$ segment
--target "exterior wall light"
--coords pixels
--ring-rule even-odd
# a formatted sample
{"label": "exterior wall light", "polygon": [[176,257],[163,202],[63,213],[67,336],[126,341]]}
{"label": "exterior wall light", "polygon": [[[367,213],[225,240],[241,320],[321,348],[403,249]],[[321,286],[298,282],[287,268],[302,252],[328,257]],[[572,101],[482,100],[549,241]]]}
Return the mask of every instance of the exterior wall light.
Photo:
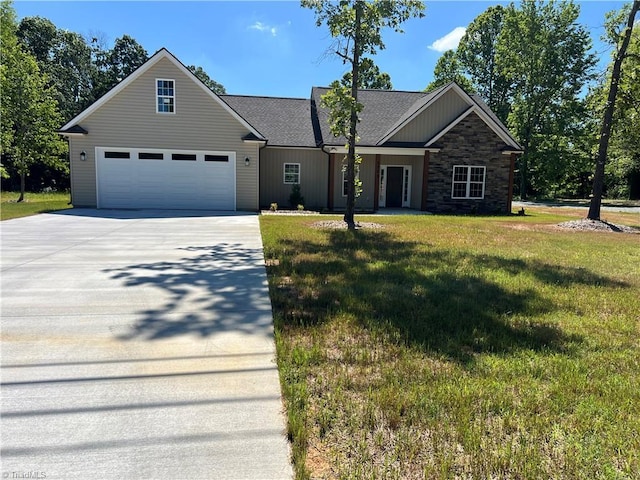
{"label": "exterior wall light", "polygon": [[251,158],[247,157],[245,159],[245,166],[247,166],[247,168],[250,164],[250,159]]}
{"label": "exterior wall light", "polygon": [[86,161],[86,152],[83,150],[80,154],[80,160],[82,161]]}

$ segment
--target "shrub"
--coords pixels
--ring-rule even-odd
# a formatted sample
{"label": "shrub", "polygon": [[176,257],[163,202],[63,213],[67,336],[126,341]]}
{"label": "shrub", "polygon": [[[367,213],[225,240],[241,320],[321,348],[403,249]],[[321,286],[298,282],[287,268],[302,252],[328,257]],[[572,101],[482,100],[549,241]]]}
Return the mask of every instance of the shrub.
{"label": "shrub", "polygon": [[304,204],[304,197],[301,195],[300,186],[299,184],[295,184],[293,185],[292,186],[292,190],[289,198],[289,202],[291,207],[294,208],[299,205]]}

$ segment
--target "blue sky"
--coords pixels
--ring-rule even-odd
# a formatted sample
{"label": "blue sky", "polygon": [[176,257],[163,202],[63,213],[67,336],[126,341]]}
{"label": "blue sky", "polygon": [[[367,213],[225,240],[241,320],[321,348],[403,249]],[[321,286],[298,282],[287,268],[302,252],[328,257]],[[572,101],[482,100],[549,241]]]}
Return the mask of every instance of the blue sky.
{"label": "blue sky", "polygon": [[[115,39],[125,34],[132,36],[151,54],[164,46],[186,64],[200,65],[214,79],[224,85],[228,93],[237,94],[308,98],[312,86],[325,86],[343,74],[346,68],[339,59],[326,53],[331,41],[326,27],[316,27],[313,11],[299,7],[299,1],[107,1],[38,1],[18,0],[13,3],[19,19],[29,15],[49,18],[57,27],[74,31],[86,36],[101,36],[111,48]],[[436,61],[447,48],[455,47],[466,26],[490,5],[508,2],[466,1],[426,1],[426,17],[404,23],[404,35],[389,31],[383,37],[387,47],[374,58],[381,70],[390,74],[394,88],[401,90],[423,90],[431,80]],[[581,1],[581,23],[588,28],[594,43],[594,49],[601,57],[603,69],[609,59],[609,52],[600,41],[605,12],[620,8],[625,2],[613,1]]]}

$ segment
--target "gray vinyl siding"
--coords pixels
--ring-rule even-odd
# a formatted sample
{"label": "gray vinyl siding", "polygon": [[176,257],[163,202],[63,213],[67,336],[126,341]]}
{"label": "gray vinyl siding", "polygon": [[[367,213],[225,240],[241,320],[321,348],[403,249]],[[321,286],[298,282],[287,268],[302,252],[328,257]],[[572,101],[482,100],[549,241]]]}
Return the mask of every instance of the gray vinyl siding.
{"label": "gray vinyl siding", "polygon": [[[374,206],[375,178],[375,155],[362,155],[362,161],[360,165],[360,178],[362,182],[362,192],[355,202],[356,209],[369,210],[373,210]],[[343,196],[342,167],[344,154],[336,154],[336,159],[334,169],[334,209],[338,210],[342,210],[346,208],[346,197]]]}
{"label": "gray vinyl siding", "polygon": [[390,138],[389,142],[426,142],[454,120],[462,113],[471,106],[453,90],[449,90],[424,111],[421,113],[393,136]]}
{"label": "gray vinyl siding", "polygon": [[[206,93],[202,88],[166,58],[159,61],[79,124],[90,133],[82,137],[72,137],[70,141],[73,201],[75,206],[96,206],[96,190],[95,147],[142,147],[158,149],[173,149],[219,151],[236,151],[236,209],[241,210],[258,210],[258,146],[241,140],[250,131]],[[171,79],[175,81],[175,114],[156,114],[155,79]],[[83,149],[88,156],[85,162],[80,161],[80,153]],[[250,166],[245,166],[245,158],[250,158]]]}
{"label": "gray vinyl siding", "polygon": [[410,208],[415,209],[421,209],[422,193],[422,183],[424,160],[422,156],[390,155],[382,155],[380,163],[381,166],[403,166],[408,165],[412,166],[411,173],[411,191]]}
{"label": "gray vinyl siding", "polygon": [[260,151],[260,207],[269,207],[271,203],[277,203],[280,207],[289,208],[289,198],[293,185],[284,183],[283,172],[285,163],[300,163],[300,181],[301,193],[304,198],[305,208],[326,208],[328,191],[328,156],[319,149],[292,149],[267,147]]}

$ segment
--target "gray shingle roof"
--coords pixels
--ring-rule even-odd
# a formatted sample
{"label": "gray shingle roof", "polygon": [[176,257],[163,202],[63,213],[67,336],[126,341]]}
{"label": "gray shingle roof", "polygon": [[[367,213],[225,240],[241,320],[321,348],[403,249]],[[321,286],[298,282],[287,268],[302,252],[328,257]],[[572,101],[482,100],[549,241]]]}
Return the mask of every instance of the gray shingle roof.
{"label": "gray shingle roof", "polygon": [[[219,97],[268,140],[269,146],[306,147],[317,147],[323,145],[343,146],[347,143],[344,137],[335,138],[329,128],[328,120],[329,114],[328,109],[321,107],[321,96],[330,89],[324,87],[313,87],[310,99],[223,95]],[[388,134],[407,122],[435,96],[451,85],[446,85],[429,93],[387,90],[359,90],[358,101],[364,105],[358,127],[359,146],[392,146],[423,147],[423,144],[393,145],[387,142],[381,142]],[[483,101],[476,95],[470,95],[471,99],[513,140],[514,145],[518,145],[507,129]]]}
{"label": "gray shingle roof", "polygon": [[270,146],[315,147],[319,145],[319,139],[314,132],[311,108],[311,103],[309,99],[262,97],[227,95],[219,95],[223,100],[266,138]]}
{"label": "gray shingle roof", "polygon": [[[360,122],[358,126],[358,134],[360,138],[358,145],[363,146],[375,146],[388,130],[400,120],[414,105],[432,94],[421,92],[412,92],[388,90],[358,90],[358,100],[364,107],[360,115]],[[323,87],[313,87],[312,92],[312,99],[318,107],[319,123],[325,145],[346,145],[346,139],[343,137],[335,138],[330,131],[328,123],[328,110],[320,107],[321,96],[330,89]]]}

